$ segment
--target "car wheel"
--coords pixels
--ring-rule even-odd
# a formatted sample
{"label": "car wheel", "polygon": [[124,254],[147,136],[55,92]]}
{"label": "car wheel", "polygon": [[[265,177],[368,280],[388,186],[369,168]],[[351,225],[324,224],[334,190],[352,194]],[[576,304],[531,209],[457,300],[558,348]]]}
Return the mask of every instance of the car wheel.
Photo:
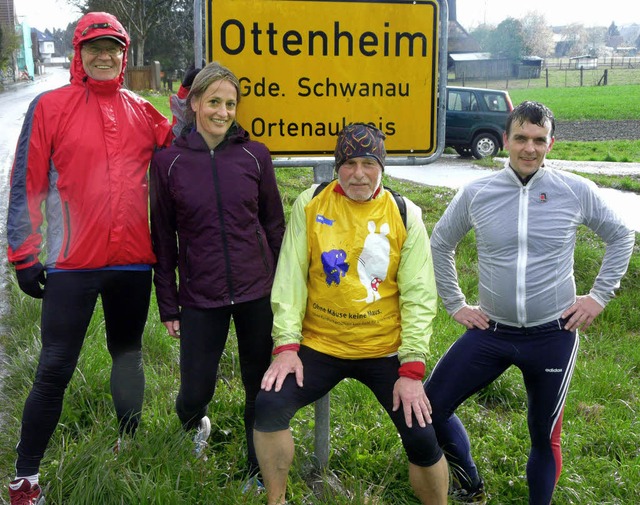
{"label": "car wheel", "polygon": [[470,148],[456,147],[455,146],[455,150],[459,155],[460,156],[464,158],[471,157],[472,153]]}
{"label": "car wheel", "polygon": [[481,159],[490,156],[494,156],[499,152],[500,148],[498,140],[494,134],[488,133],[480,133],[474,139],[471,148],[472,155],[477,159]]}

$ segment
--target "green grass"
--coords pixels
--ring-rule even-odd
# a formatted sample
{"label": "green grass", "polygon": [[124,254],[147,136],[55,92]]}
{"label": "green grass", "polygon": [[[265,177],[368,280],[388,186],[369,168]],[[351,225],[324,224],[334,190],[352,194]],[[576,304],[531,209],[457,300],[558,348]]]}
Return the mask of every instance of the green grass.
{"label": "green grass", "polygon": [[526,100],[540,101],[549,107],[559,121],[619,120],[637,120],[640,116],[640,84],[621,86],[594,86],[578,88],[548,88],[516,89],[508,90],[514,105]]}
{"label": "green grass", "polygon": [[[190,504],[232,505],[265,503],[264,497],[246,497],[240,493],[246,456],[243,442],[242,407],[243,397],[233,331],[221,364],[218,387],[209,412],[214,427],[206,461],[192,459],[190,441],[182,431],[173,407],[179,380],[177,341],[169,337],[159,320],[154,299],[144,337],[146,393],[142,424],[135,440],[116,459],[112,452],[117,430],[108,384],[109,363],[100,309],[93,318],[78,367],[66,395],[61,420],[42,463],[41,482],[48,487],[47,505]],[[554,497],[554,505],[625,505],[640,503],[640,427],[638,422],[640,407],[640,309],[636,303],[640,287],[640,256],[637,249],[617,296],[582,337],[580,355],[565,411],[564,434],[564,470]],[[406,459],[396,432],[369,391],[355,381],[344,381],[331,393],[331,448],[329,466],[343,486],[326,489],[324,497],[317,498],[308,482],[308,470],[313,451],[313,408],[300,410],[293,423],[297,454],[290,477],[289,498],[290,504],[363,504],[368,495],[387,505],[417,505],[407,482]],[[519,371],[511,370],[480,394],[467,401],[458,412],[469,430],[477,463],[486,482],[492,505],[526,504],[525,468],[527,455],[526,398]],[[0,339],[7,355],[6,375],[2,399],[3,425],[0,435],[0,477],[13,478],[14,447],[18,437],[22,406],[31,384],[39,352],[39,302],[25,297],[13,281],[9,284],[11,313],[4,319]],[[393,180],[391,185],[421,206],[429,232],[452,197],[454,191]],[[576,255],[577,286],[580,293],[588,291],[603,253],[603,246],[595,235],[586,230],[580,232]],[[277,169],[277,176],[287,214],[295,197],[313,181],[310,169]],[[457,255],[461,284],[472,302],[476,296],[476,251],[471,235],[462,242]],[[436,320],[429,369],[463,330],[440,308]]]}

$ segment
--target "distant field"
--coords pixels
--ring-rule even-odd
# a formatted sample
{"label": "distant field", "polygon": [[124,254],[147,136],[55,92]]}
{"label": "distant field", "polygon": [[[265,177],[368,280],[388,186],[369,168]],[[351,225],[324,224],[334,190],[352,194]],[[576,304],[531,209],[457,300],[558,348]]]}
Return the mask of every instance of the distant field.
{"label": "distant field", "polygon": [[640,78],[635,85],[618,86],[570,88],[545,88],[509,89],[514,105],[525,100],[536,100],[544,103],[553,110],[556,117],[561,118],[566,121],[595,120],[640,120]]}

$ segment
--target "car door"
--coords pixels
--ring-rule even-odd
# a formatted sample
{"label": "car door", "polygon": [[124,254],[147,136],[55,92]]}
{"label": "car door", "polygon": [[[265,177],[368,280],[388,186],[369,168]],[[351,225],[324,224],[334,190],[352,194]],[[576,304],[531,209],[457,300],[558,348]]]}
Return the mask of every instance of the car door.
{"label": "car door", "polygon": [[468,143],[471,142],[472,134],[475,124],[482,120],[478,111],[479,105],[475,93],[469,90],[452,88],[454,89],[447,89],[446,126],[446,144]]}

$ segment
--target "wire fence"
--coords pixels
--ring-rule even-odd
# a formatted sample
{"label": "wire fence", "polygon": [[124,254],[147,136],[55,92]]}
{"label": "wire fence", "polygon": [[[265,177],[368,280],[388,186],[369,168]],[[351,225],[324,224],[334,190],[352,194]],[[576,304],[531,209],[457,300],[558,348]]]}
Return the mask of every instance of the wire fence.
{"label": "wire fence", "polygon": [[456,79],[450,75],[448,81],[452,84],[457,83],[465,86],[498,89],[512,89],[566,87],[640,85],[640,58],[624,58],[626,63],[622,64],[622,57],[613,62],[607,57],[606,65],[599,60],[597,65],[592,66],[584,65],[577,67],[575,62],[569,63],[568,59],[545,61],[545,65],[539,71],[532,72],[530,76],[498,78],[466,78]]}

